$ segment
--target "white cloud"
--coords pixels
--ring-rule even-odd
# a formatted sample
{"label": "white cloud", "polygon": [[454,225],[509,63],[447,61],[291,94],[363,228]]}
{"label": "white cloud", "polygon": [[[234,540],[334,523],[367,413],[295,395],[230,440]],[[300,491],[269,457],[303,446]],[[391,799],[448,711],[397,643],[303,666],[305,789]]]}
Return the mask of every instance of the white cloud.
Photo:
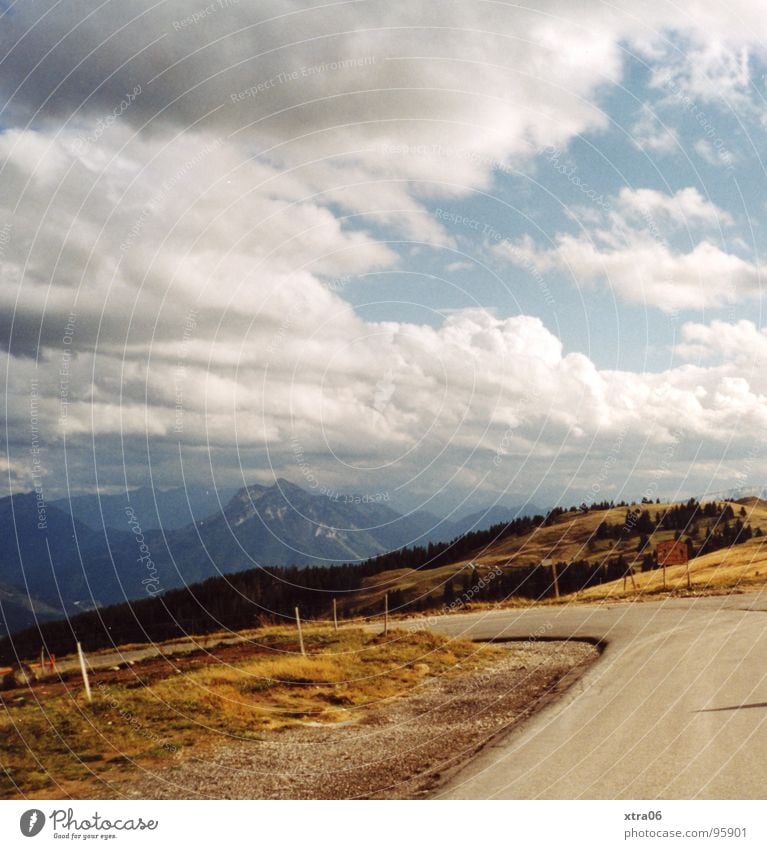
{"label": "white cloud", "polygon": [[[185,2],[93,5],[89,2],[22,4],[4,19],[0,89],[8,99],[1,141],[0,225],[13,225],[0,257],[2,334],[18,357],[6,356],[13,474],[21,481],[26,455],[30,380],[37,375],[43,394],[40,406],[52,452],[61,447],[60,369],[70,350],[66,427],[69,443],[83,452],[66,467],[82,470],[95,434],[117,481],[125,447],[137,464],[151,442],[163,474],[172,475],[179,441],[203,464],[211,451],[228,471],[273,463],[299,480],[293,438],[338,482],[379,464],[390,485],[414,475],[425,492],[448,482],[510,478],[509,462],[499,470],[491,463],[508,428],[527,482],[540,479],[539,457],[578,465],[593,439],[595,452],[623,428],[654,445],[668,441],[667,404],[686,413],[691,431],[719,446],[743,421],[764,415],[758,378],[743,384],[730,362],[706,369],[690,366],[653,376],[601,371],[583,354],[563,354],[561,341],[533,317],[494,318],[487,310],[451,313],[441,327],[363,321],[328,281],[397,265],[400,256],[384,238],[452,246],[452,235],[427,210],[427,201],[491,190],[496,171],[522,168],[540,146],[565,150],[574,138],[609,127],[598,96],[622,79],[624,46],[640,45],[664,62],[653,33],[685,32],[693,62],[670,67],[677,88],[713,97],[712,80],[731,100],[743,96],[751,56],[767,33],[764,15],[751,4],[718,9],[701,2],[682,9],[653,5],[638,20],[633,5],[543,3],[534,9],[458,2],[297,7],[287,2],[233,5],[178,28],[191,11]],[[757,265],[717,247],[712,231],[732,223],[728,215],[692,188],[670,195],[626,188],[582,240],[562,233],[547,250],[528,240],[495,248],[531,271],[566,270],[581,284],[605,279],[623,299],[669,309],[715,305],[752,296],[759,286]],[[655,153],[668,150],[671,136],[638,124],[637,139]],[[664,233],[697,233],[689,249],[670,245]],[[119,103],[138,85],[142,90],[123,112]],[[70,314],[75,325],[69,343],[63,342]],[[685,345],[706,344],[692,331]]]}
{"label": "white cloud", "polygon": [[657,227],[683,227],[688,229],[700,226],[720,227],[734,224],[730,214],[702,196],[697,188],[692,187],[684,188],[671,195],[652,189],[631,189],[627,187],[621,190],[616,201],[622,220],[617,215],[612,218],[618,225],[644,223],[650,230],[653,224]]}
{"label": "white cloud", "polygon": [[184,315],[193,309],[201,311],[207,333],[226,314],[223,332],[239,334],[242,323],[255,313],[278,324],[299,297],[307,302],[307,315],[339,307],[339,302],[320,284],[320,279],[354,275],[394,264],[397,255],[361,227],[351,228],[313,199],[310,187],[268,165],[241,158],[237,150],[200,135],[188,134],[172,140],[131,138],[125,128],[102,140],[101,152],[113,151],[102,170],[90,170],[86,152],[77,155],[67,136],[45,137],[53,161],[61,162],[61,177],[53,194],[45,184],[28,181],[30,162],[26,148],[42,145],[42,134],[30,131],[1,134],[5,191],[0,198],[0,220],[12,221],[12,230],[2,258],[5,284],[0,290],[0,305],[7,314],[15,311],[14,347],[39,344],[33,328],[42,333],[41,346],[61,347],[62,327],[71,310],[77,315],[76,347],[90,348],[100,324],[102,344],[177,337]]}
{"label": "white cloud", "polygon": [[[18,88],[9,109],[25,117],[36,111],[38,121],[65,120],[92,137],[94,117],[104,122],[138,82],[142,91],[115,121],[141,126],[146,120],[237,132],[233,141],[251,144],[274,160],[300,166],[305,182],[313,173],[326,191],[328,174],[341,171],[334,188],[356,207],[362,191],[343,192],[344,178],[356,170],[366,178],[418,180],[410,189],[427,195],[489,185],[493,164],[528,155],[532,145],[565,145],[574,135],[605,125],[605,117],[590,99],[599,85],[620,76],[622,59],[619,40],[598,15],[574,32],[568,18],[503,7],[479,8],[456,2],[390,7],[361,3],[300,9],[282,0],[268,0],[255,8],[238,3],[180,31],[172,23],[189,15],[188,3],[172,2],[100,10],[81,0],[64,10],[51,3],[42,25],[34,26],[41,10],[20,9],[7,22],[2,45],[8,52],[1,84],[8,93]],[[370,192],[395,190],[391,184],[370,186]],[[78,65],[79,48],[92,55]],[[446,173],[444,151],[449,149],[450,170]],[[61,49],[49,50],[61,38]]]}
{"label": "white cloud", "polygon": [[[752,327],[719,325],[685,327],[686,344],[720,345],[720,362],[711,366],[685,365],[652,375],[600,369],[584,354],[563,352],[561,341],[532,316],[498,319],[482,309],[451,314],[439,328],[392,322],[365,323],[349,313],[319,329],[302,326],[272,346],[268,335],[244,340],[235,365],[226,360],[232,346],[208,340],[202,350],[192,345],[189,360],[180,360],[184,347],[162,347],[146,366],[106,355],[81,354],[70,364],[66,429],[71,450],[81,440],[151,440],[159,457],[172,456],[179,438],[188,448],[230,452],[236,444],[240,461],[266,453],[274,469],[300,482],[306,468],[324,484],[386,489],[412,478],[411,493],[426,495],[450,483],[453,475],[468,476],[500,491],[512,472],[530,483],[556,458],[557,475],[595,473],[618,433],[626,447],[615,473],[642,477],[629,463],[640,446],[646,469],[663,455],[675,429],[683,426],[687,443],[704,445],[708,454],[744,451],[767,421],[767,376],[756,364],[764,351],[764,336]],[[24,459],[30,379],[40,381],[40,423],[54,454],[62,409],[57,396],[61,360],[58,356],[45,365],[22,359],[13,366],[8,393],[12,432],[22,436],[14,463]],[[679,352],[695,356],[696,348]]]}
{"label": "white cloud", "polygon": [[[604,283],[621,300],[669,311],[717,307],[758,297],[761,292],[759,265],[722,249],[703,233],[717,227],[733,225],[729,214],[701,196],[695,188],[685,188],[670,196],[655,190],[624,188],[611,205],[615,210],[584,223],[585,236],[558,233],[551,248],[541,248],[528,236],[516,242],[499,242],[490,249],[498,257],[537,273],[559,270],[578,287]],[[677,249],[668,241],[675,231],[684,232],[695,244],[690,250]]]}
{"label": "white cloud", "polygon": [[689,322],[683,325],[681,333],[681,342],[674,348],[679,355],[689,360],[707,361],[713,359],[728,361],[749,370],[762,369],[767,359],[767,328],[758,329],[752,321],[742,320],[735,323],[720,321],[714,321],[707,325]]}
{"label": "white cloud", "polygon": [[689,43],[680,50],[678,45],[671,46],[667,53],[666,59],[659,62],[653,70],[653,85],[668,93],[669,102],[686,102],[686,98],[696,101],[726,104],[729,108],[752,109],[750,87],[752,79],[750,50],[747,36],[737,45],[716,35],[710,35],[707,39]]}
{"label": "white cloud", "polygon": [[452,273],[458,271],[469,270],[474,267],[473,263],[466,261],[454,261],[446,264],[445,267],[445,271]]}
{"label": "white cloud", "polygon": [[693,148],[696,153],[708,164],[715,167],[719,167],[732,168],[738,161],[738,157],[726,146],[722,144],[717,148],[710,142],[705,139],[699,139],[694,143]]}
{"label": "white cloud", "polygon": [[679,142],[677,134],[674,130],[663,123],[648,104],[644,104],[639,117],[630,130],[633,140],[638,147],[652,155],[657,154],[671,154],[679,150]]}

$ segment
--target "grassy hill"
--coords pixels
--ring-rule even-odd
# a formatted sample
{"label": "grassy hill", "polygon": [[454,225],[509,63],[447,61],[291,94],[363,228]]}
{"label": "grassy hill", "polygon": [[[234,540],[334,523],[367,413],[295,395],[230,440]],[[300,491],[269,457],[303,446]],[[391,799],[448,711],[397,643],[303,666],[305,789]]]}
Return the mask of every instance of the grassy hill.
{"label": "grassy hill", "polygon": [[[445,543],[411,547],[380,555],[360,564],[237,570],[155,596],[119,604],[27,629],[0,640],[0,662],[10,663],[16,655],[35,657],[43,644],[50,653],[70,653],[74,640],[80,640],[87,652],[121,643],[171,640],[190,633],[205,634],[221,630],[238,630],[292,621],[297,606],[305,620],[328,621],[335,598],[341,619],[381,615],[387,593],[390,612],[395,616],[430,611],[457,612],[471,604],[522,605],[554,602],[553,567],[556,571],[562,601],[612,599],[633,590],[631,575],[644,597],[662,591],[662,575],[655,553],[658,542],[680,539],[690,550],[694,592],[709,592],[761,583],[767,570],[760,568],[767,517],[767,502],[753,498],[700,504],[693,499],[679,504],[603,504],[590,507],[552,510],[546,516],[520,517],[483,531],[469,533]],[[686,570],[667,569],[668,589],[678,592]]]}
{"label": "grassy hill", "polygon": [[[646,594],[663,590],[663,571],[649,562],[658,543],[678,537],[690,542],[691,554],[690,567],[693,589],[699,591],[759,584],[767,580],[767,538],[760,535],[767,530],[767,501],[756,498],[745,498],[737,501],[712,503],[711,515],[697,515],[680,530],[665,528],[657,519],[680,507],[670,503],[629,505],[603,510],[563,512],[525,534],[504,538],[476,550],[467,556],[435,569],[401,569],[382,572],[364,579],[362,590],[346,603],[346,607],[359,609],[380,607],[386,592],[397,601],[395,608],[446,606],[453,610],[488,595],[479,591],[466,599],[478,577],[491,585],[517,570],[551,559],[557,565],[559,575],[567,574],[568,565],[578,561],[589,565],[595,575],[596,584],[574,593],[562,592],[562,600],[616,598],[624,595],[624,578],[609,580],[609,566],[621,561],[632,571],[638,588]],[[750,529],[751,538],[694,557],[696,551],[720,536],[726,526],[733,532],[737,522]],[[667,567],[668,589],[686,589],[686,567]],[[627,510],[649,513],[651,526],[645,534],[637,532],[638,522],[627,522]],[[599,533],[600,526],[626,531],[615,537]],[[504,599],[505,603],[530,604],[531,598]],[[728,506],[734,518],[721,519]],[[633,595],[630,578],[627,583],[628,595]],[[546,596],[553,596],[553,585]]]}
{"label": "grassy hill", "polygon": [[[754,589],[767,583],[767,536],[758,536],[736,546],[728,547],[693,558],[689,562],[690,584],[695,594]],[[623,580],[616,580],[584,591],[578,596],[585,601],[595,601],[601,599],[616,599],[636,595],[630,585],[624,590]],[[662,569],[635,575],[638,592],[644,596],[663,592],[663,578]],[[767,502],[754,498],[738,501],[748,510],[748,520],[757,526],[767,529]],[[683,566],[667,567],[666,582],[667,592],[687,591],[687,567]]]}

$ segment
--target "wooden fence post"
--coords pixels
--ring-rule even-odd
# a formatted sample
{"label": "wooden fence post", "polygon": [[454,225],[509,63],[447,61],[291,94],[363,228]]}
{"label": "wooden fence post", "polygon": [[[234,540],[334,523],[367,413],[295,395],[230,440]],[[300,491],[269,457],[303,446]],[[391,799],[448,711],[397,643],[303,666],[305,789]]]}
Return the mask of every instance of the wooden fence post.
{"label": "wooden fence post", "polygon": [[553,585],[554,589],[555,599],[559,599],[560,597],[557,568],[554,559],[545,558],[540,561],[540,565],[544,567],[550,567],[552,571]]}
{"label": "wooden fence post", "polygon": [[337,608],[337,603],[335,598],[333,598],[333,614],[334,628],[337,633],[338,631]]}
{"label": "wooden fence post", "polygon": [[384,635],[388,634],[389,613],[388,600],[388,591],[384,597]]}
{"label": "wooden fence post", "polygon": [[85,658],[80,642],[77,642],[77,648],[81,671],[82,675],[87,699],[89,703],[92,702],[92,696],[89,681]]}
{"label": "wooden fence post", "polygon": [[306,657],[306,653],[303,639],[300,616],[298,607],[295,607],[295,613],[300,646],[301,654]]}

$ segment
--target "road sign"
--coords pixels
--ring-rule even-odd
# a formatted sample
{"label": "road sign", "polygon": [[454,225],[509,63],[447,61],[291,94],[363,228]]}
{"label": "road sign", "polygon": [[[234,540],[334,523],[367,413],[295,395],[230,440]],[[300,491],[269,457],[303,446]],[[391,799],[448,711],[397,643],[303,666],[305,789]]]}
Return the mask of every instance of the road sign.
{"label": "road sign", "polygon": [[663,572],[663,588],[666,589],[666,570],[667,566],[681,565],[687,565],[687,586],[689,591],[692,588],[687,544],[681,541],[670,540],[658,543],[656,547],[656,553],[658,564],[662,566]]}
{"label": "road sign", "polygon": [[658,563],[664,566],[683,565],[688,562],[688,552],[687,543],[680,541],[671,540],[658,543],[656,547],[656,552]]}

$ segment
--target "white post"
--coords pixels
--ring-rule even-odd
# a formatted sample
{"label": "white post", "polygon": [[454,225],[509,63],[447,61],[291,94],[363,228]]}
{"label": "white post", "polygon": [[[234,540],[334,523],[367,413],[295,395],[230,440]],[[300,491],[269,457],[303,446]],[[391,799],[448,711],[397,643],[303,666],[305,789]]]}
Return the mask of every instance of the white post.
{"label": "white post", "polygon": [[84,683],[86,695],[88,702],[92,702],[92,696],[89,681],[85,658],[80,642],[77,643],[77,648],[81,671]]}
{"label": "white post", "polygon": [[302,633],[301,623],[299,611],[299,607],[295,607],[295,613],[300,646],[301,654],[306,657],[306,654]]}
{"label": "white post", "polygon": [[337,603],[335,598],[333,598],[333,612],[334,628],[336,632],[338,631],[337,608]]}

